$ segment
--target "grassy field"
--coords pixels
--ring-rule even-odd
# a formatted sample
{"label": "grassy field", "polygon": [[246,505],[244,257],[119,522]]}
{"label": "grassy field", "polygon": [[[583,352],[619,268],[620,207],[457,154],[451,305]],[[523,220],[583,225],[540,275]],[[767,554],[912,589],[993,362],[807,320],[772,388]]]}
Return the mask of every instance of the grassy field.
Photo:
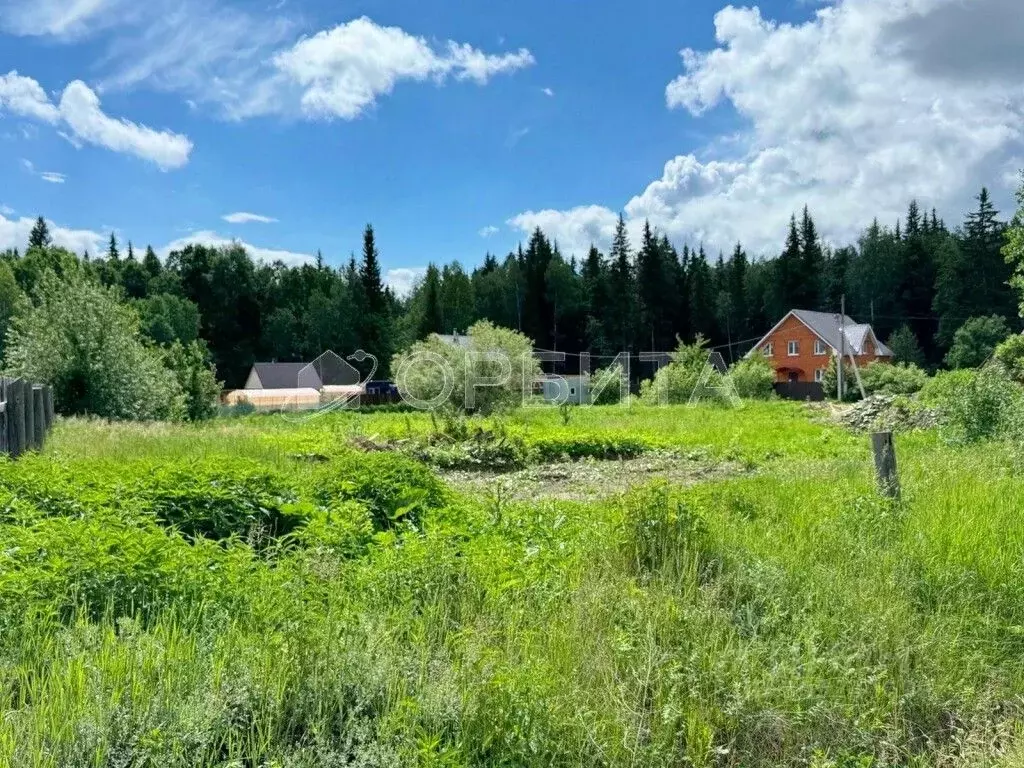
{"label": "grassy field", "polygon": [[[868,437],[845,432],[799,404],[767,403],[736,410],[711,408],[619,409],[533,410],[486,422],[445,424],[422,414],[336,414],[299,424],[277,415],[220,420],[199,427],[61,422],[44,454],[0,467],[0,766],[888,766],[1014,766],[1024,764],[1024,453],[1005,443],[952,447],[926,431],[897,437],[904,493],[898,504],[876,496]],[[480,472],[496,461],[502,474]]]}

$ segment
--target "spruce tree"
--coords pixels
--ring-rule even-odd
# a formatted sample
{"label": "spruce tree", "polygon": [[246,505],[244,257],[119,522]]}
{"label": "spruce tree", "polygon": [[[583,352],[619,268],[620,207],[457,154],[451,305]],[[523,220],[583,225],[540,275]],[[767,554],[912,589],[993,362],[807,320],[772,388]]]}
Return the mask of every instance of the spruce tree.
{"label": "spruce tree", "polygon": [[620,213],[610,257],[611,262],[609,276],[608,341],[616,347],[615,353],[632,352],[634,347],[634,331],[636,320],[636,297],[635,282],[631,260],[631,249],[624,219]]}
{"label": "spruce tree", "polygon": [[428,265],[421,291],[421,313],[417,327],[417,338],[422,339],[432,334],[446,333],[441,298],[441,275],[436,265],[432,263]]}
{"label": "spruce tree", "polygon": [[162,271],[162,264],[157,256],[151,246],[147,246],[143,259],[142,265],[151,280],[159,276]]}
{"label": "spruce tree", "polygon": [[39,215],[30,233],[28,244],[28,248],[45,248],[50,246],[52,241],[48,226],[45,218]]}
{"label": "spruce tree", "polygon": [[115,235],[112,231],[110,238],[108,249],[108,259],[113,263],[119,263],[120,259],[117,240]]}
{"label": "spruce tree", "polygon": [[799,296],[799,305],[806,309],[815,310],[821,309],[821,277],[824,266],[824,256],[813,219],[810,214],[807,205],[803,210],[800,237],[800,268],[801,276]]}

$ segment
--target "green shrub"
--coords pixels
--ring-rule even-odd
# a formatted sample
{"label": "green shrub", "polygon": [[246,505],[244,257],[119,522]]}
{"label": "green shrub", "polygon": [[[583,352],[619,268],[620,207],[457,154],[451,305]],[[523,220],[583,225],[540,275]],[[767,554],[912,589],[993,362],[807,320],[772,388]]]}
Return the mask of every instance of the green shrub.
{"label": "green shrub", "polygon": [[863,385],[868,394],[908,395],[917,393],[928,383],[928,376],[925,371],[913,364],[900,363],[892,364],[881,362],[875,362],[864,368],[861,372]]}
{"label": "green shrub", "polygon": [[1024,391],[997,366],[990,365],[976,370],[961,370],[939,373],[921,393],[922,401],[938,410],[944,424],[952,431],[955,438],[967,442],[996,437],[1007,433],[1019,424],[1024,402]]}
{"label": "green shrub", "polygon": [[[856,373],[850,364],[844,361],[843,365],[844,387],[843,402],[855,402],[861,400],[861,394],[857,384]],[[832,357],[827,367],[822,381],[822,385],[826,398],[833,400],[837,399],[838,389],[838,382],[836,358]]]}
{"label": "green shrub", "polygon": [[730,369],[728,374],[738,395],[743,398],[750,399],[771,399],[774,395],[775,371],[770,362],[762,354],[753,354],[736,362]]}
{"label": "green shrub", "polygon": [[619,363],[599,370],[592,375],[590,390],[594,397],[592,405],[612,405],[619,404],[621,400],[621,383],[624,370]]}
{"label": "green shrub", "polygon": [[238,537],[256,544],[289,533],[305,522],[305,517],[291,505],[295,500],[294,491],[277,476],[263,469],[243,463],[227,466],[198,463],[189,466],[175,466],[154,472],[127,489],[122,505],[139,507],[152,513],[161,524],[173,527],[189,538],[203,537],[216,540]]}
{"label": "green shrub", "polygon": [[7,366],[15,374],[52,384],[56,407],[64,414],[88,413],[114,419],[154,420],[183,418],[185,411],[184,397],[172,372],[165,367],[160,351],[143,343],[135,310],[121,303],[118,292],[95,283],[76,269],[61,280],[52,272],[45,272],[37,287],[34,306],[15,318],[8,339]]}
{"label": "green shrub", "polygon": [[374,529],[380,531],[389,529],[403,523],[417,525],[426,510],[443,506],[447,499],[447,492],[443,484],[429,468],[419,461],[391,452],[367,453],[351,452],[340,457],[325,466],[315,479],[313,498],[321,504],[329,508],[342,501],[355,500],[365,504],[370,514]]}
{"label": "green shrub", "polygon": [[126,520],[123,516],[96,510],[86,517],[51,517],[30,525],[0,525],[0,537],[5,543],[0,549],[0,627],[15,622],[29,610],[52,610],[65,619],[82,607],[91,618],[150,615],[173,604],[180,609],[230,599],[230,581],[244,578],[252,564],[251,551],[245,547],[224,548],[212,542],[187,542],[178,535],[170,535],[151,522]]}
{"label": "green shrub", "polygon": [[585,459],[612,460],[634,458],[644,453],[648,447],[643,440],[628,437],[584,434],[570,436],[546,435],[531,442],[541,461],[576,460]]}
{"label": "green shrub", "polygon": [[954,334],[953,343],[945,359],[946,364],[952,369],[973,368],[983,365],[992,355],[997,346],[1012,334],[1004,318],[997,315],[990,316],[969,318]]}
{"label": "green shrub", "polygon": [[[532,391],[533,381],[541,376],[540,366],[533,354],[533,342],[518,332],[499,327],[482,320],[471,327],[459,345],[449,343],[436,335],[415,344],[408,350],[395,356],[390,366],[403,397],[412,397],[424,403],[436,403],[439,410],[482,413],[487,414],[520,406]],[[482,386],[466,391],[471,381],[496,380],[506,374],[509,378],[500,386]]]}
{"label": "green shrub", "polygon": [[175,340],[164,352],[164,363],[173,374],[184,397],[184,416],[191,421],[199,421],[211,418],[216,414],[218,397],[221,390],[221,383],[217,381],[215,369],[205,342],[194,341],[185,346]]}
{"label": "green shrub", "polygon": [[1011,377],[1019,383],[1024,383],[1024,335],[1013,335],[997,347],[994,354],[995,358]]}
{"label": "green shrub", "polygon": [[719,402],[724,400],[723,377],[709,364],[707,342],[703,337],[698,336],[694,344],[680,343],[677,349],[671,356],[671,362],[658,370],[653,380],[647,380],[642,383],[640,397],[642,402],[649,405],[668,404],[688,404],[700,388],[699,396],[702,402]]}

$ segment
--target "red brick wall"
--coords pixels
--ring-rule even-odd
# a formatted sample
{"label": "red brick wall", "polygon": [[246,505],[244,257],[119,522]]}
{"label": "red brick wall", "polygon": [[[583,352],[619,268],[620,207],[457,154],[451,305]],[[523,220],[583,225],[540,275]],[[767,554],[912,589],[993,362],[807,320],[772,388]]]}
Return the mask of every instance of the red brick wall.
{"label": "red brick wall", "polygon": [[[825,354],[814,355],[815,343],[820,338],[794,316],[790,317],[756,348],[762,353],[769,343],[773,344],[773,355],[768,358],[776,370],[776,380],[780,382],[790,381],[790,374],[795,373],[797,382],[814,382],[816,369],[827,369],[834,353],[830,347],[825,346]],[[874,344],[869,339],[864,348],[871,353],[855,356],[858,366],[863,367],[880,358],[874,352]],[[788,345],[789,341],[797,341],[799,345],[799,354],[795,356],[788,356]]]}

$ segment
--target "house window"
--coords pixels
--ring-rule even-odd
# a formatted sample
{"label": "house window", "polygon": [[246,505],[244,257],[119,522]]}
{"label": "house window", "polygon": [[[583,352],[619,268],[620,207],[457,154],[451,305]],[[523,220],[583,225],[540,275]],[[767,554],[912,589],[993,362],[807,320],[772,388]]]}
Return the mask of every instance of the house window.
{"label": "house window", "polygon": [[825,369],[816,369],[814,377],[816,382],[820,383],[824,381]]}
{"label": "house window", "polygon": [[799,342],[794,340],[788,342],[788,356],[799,356]]}
{"label": "house window", "polygon": [[826,344],[821,340],[816,340],[814,348],[814,354],[818,356],[827,354]]}
{"label": "house window", "polygon": [[764,356],[769,358],[774,356],[774,347],[773,343],[769,343],[764,346],[763,352]]}

